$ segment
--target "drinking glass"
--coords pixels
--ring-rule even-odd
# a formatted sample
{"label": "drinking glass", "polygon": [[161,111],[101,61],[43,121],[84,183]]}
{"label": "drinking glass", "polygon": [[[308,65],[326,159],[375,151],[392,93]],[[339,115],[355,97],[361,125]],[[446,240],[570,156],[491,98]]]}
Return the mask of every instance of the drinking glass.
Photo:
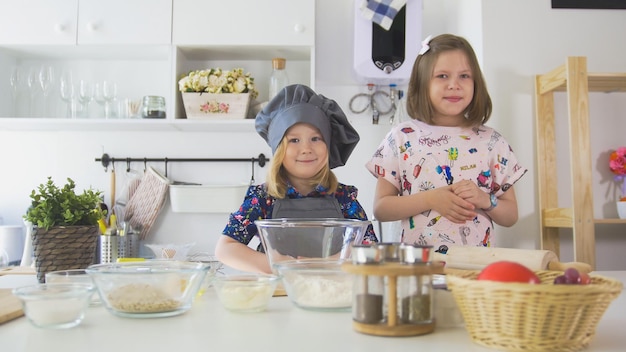
{"label": "drinking glass", "polygon": [[115,111],[112,110],[113,103],[117,96],[117,84],[113,82],[107,81],[103,81],[103,97],[105,101],[105,118],[112,118],[116,117]]}
{"label": "drinking glass", "polygon": [[94,87],[92,83],[88,81],[84,80],[80,80],[79,84],[78,95],[78,100],[80,104],[80,108],[82,112],[82,117],[89,117],[89,105],[94,97]]}
{"label": "drinking glass", "polygon": [[40,69],[38,79],[39,77],[39,83],[41,87],[43,94],[43,116],[45,117],[48,112],[47,105],[48,96],[50,91],[51,85],[54,79],[54,71],[52,66],[42,65]]}
{"label": "drinking glass", "polygon": [[95,89],[94,95],[94,99],[99,105],[103,106],[104,110],[104,117],[107,119],[113,117],[112,102],[116,99],[117,95],[117,85],[114,83],[106,80],[96,84]]}
{"label": "drinking glass", "polygon": [[106,119],[106,112],[107,114],[106,107],[106,102],[104,97],[103,88],[103,82],[99,82],[95,84],[94,95],[94,99],[98,105],[102,106],[104,112],[104,116]]}
{"label": "drinking glass", "polygon": [[62,74],[60,80],[60,92],[61,98],[67,105],[67,110],[66,117],[71,118],[75,118],[77,109],[76,102],[76,92],[73,77],[72,71],[65,70]]}
{"label": "drinking glass", "polygon": [[35,69],[36,68],[31,67],[29,70],[27,77],[27,86],[29,90],[28,112],[28,116],[33,117],[35,116],[34,111],[35,113],[34,104],[35,92],[37,77],[37,73]]}
{"label": "drinking glass", "polygon": [[18,97],[19,87],[21,80],[21,73],[18,67],[17,66],[12,69],[10,77],[11,95],[12,93],[14,116],[18,118]]}

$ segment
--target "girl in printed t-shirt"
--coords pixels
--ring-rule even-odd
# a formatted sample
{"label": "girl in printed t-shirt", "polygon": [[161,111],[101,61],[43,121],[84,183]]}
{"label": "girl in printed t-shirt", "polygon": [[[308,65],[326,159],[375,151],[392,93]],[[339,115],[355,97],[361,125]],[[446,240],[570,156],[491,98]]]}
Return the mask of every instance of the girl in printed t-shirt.
{"label": "girl in printed t-shirt", "polygon": [[474,51],[464,38],[445,34],[425,40],[413,66],[407,93],[407,112],[412,119],[395,126],[386,136],[366,166],[377,179],[373,216],[380,221],[392,221],[401,220],[402,242],[420,245],[433,245],[436,250],[445,252],[448,246],[458,245],[479,246],[497,246],[493,223],[507,227],[514,225],[518,219],[517,202],[513,186],[527,171],[518,161],[511,147],[499,132],[485,125],[492,111],[492,103]]}
{"label": "girl in printed t-shirt", "polygon": [[[231,214],[216,247],[216,256],[222,263],[241,271],[271,273],[268,261],[260,245],[256,251],[247,245],[258,233],[255,220],[278,218],[345,218],[367,220],[365,212],[357,199],[358,188],[339,183],[331,169],[345,164],[359,140],[359,135],[353,128],[336,102],[316,93],[305,85],[291,85],[282,89],[257,116],[255,122],[257,131],[272,149],[273,155],[266,182],[260,185],[250,186],[239,210]],[[378,242],[371,224],[365,234],[364,243]]]}

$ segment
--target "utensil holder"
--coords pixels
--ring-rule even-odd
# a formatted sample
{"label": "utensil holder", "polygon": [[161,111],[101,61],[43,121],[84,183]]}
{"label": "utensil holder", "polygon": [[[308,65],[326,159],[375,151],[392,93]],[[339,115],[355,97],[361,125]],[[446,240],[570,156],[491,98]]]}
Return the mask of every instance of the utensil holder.
{"label": "utensil holder", "polygon": [[118,258],[128,258],[137,257],[139,252],[139,236],[136,234],[128,234],[123,236],[101,235],[100,238],[100,263],[115,263]]}

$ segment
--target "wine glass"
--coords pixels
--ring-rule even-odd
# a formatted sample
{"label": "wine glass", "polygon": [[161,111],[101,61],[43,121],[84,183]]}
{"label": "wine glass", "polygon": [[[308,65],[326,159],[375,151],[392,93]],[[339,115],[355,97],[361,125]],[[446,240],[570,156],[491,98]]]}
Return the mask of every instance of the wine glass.
{"label": "wine glass", "polygon": [[95,84],[94,95],[94,99],[98,105],[102,106],[104,110],[104,116],[106,119],[106,109],[105,104],[106,102],[104,98],[103,87],[103,82],[99,82]]}
{"label": "wine glass", "polygon": [[66,117],[71,118],[76,118],[76,92],[74,84],[73,75],[71,71],[65,70],[62,74],[60,80],[60,92],[61,98],[67,105],[67,110]]}
{"label": "wine glass", "polygon": [[104,81],[102,89],[103,89],[103,97],[105,101],[105,117],[108,118],[115,117],[114,111],[110,108],[112,107],[112,102],[116,99],[117,95],[117,84],[113,82],[108,81]]}
{"label": "wine glass", "polygon": [[12,69],[10,77],[10,81],[11,91],[13,102],[14,116],[17,117],[18,115],[18,97],[19,85],[21,81],[21,73],[18,67],[16,66],[12,68]]}
{"label": "wine glass", "polygon": [[83,117],[89,117],[89,105],[94,97],[94,87],[92,83],[88,81],[84,80],[80,80],[79,84],[78,95],[78,100],[80,104],[81,111],[83,112]]}
{"label": "wine glass", "polygon": [[45,116],[47,112],[47,98],[49,94],[52,82],[54,78],[54,71],[52,66],[42,65],[40,69],[38,79],[39,77],[39,83],[41,87],[43,94],[43,115]]}
{"label": "wine glass", "polygon": [[35,87],[37,79],[37,75],[36,71],[32,66],[29,70],[27,77],[26,83],[29,90],[28,113],[29,117],[34,117],[34,105],[35,91]]}

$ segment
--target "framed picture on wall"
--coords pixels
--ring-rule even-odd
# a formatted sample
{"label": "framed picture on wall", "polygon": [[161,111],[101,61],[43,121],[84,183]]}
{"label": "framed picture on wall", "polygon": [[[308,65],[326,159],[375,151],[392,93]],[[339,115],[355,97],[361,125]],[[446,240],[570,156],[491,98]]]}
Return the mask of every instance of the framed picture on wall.
{"label": "framed picture on wall", "polygon": [[626,0],[551,0],[552,8],[577,9],[626,9]]}

